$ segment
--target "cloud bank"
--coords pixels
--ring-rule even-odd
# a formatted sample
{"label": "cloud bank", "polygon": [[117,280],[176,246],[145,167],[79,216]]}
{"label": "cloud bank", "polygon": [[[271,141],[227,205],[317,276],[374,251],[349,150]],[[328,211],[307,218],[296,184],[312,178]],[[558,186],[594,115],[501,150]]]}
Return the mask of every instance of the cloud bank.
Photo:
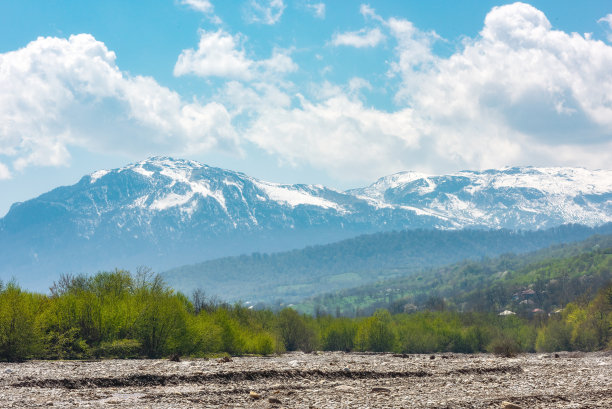
{"label": "cloud bank", "polygon": [[[374,74],[388,77],[387,93],[392,94],[395,107],[384,111],[369,104],[364,92],[377,92],[369,78],[350,78],[344,83],[298,83],[289,75],[302,73],[288,51],[274,47],[268,59],[257,59],[249,52],[247,36],[223,30],[201,31],[197,48],[182,50],[176,62],[173,74],[218,78],[222,83],[209,101],[186,101],[175,92],[158,84],[153,78],[127,75],[116,65],[114,53],[90,35],[82,34],[67,38],[39,38],[22,49],[0,55],[0,161],[0,179],[28,166],[56,166],[68,164],[71,147],[108,152],[122,152],[139,157],[152,153],[191,154],[223,149],[236,152],[251,145],[276,156],[280,163],[295,166],[308,165],[324,170],[340,180],[365,180],[404,169],[438,172],[520,165],[570,165],[607,169],[612,159],[612,46],[587,36],[555,30],[542,12],[522,2],[491,9],[478,36],[464,41],[451,56],[440,57],[432,49],[441,38],[435,33],[420,30],[409,21],[398,17],[382,18],[368,5],[359,8],[369,28],[336,34],[328,46],[375,47],[384,41],[390,52],[386,72]],[[286,7],[281,1],[251,1],[249,5],[260,23],[275,24]],[[185,4],[211,14],[208,1],[184,0]]]}
{"label": "cloud bank", "polygon": [[[238,141],[228,113],[224,106],[215,102],[203,104],[196,101],[186,102],[175,92],[161,86],[151,77],[130,76],[120,71],[115,62],[115,54],[90,35],[82,34],[65,39],[55,38],[39,38],[22,49],[0,55],[0,154],[12,159],[14,169],[19,170],[31,165],[55,166],[68,164],[70,146],[81,147],[94,151],[112,152],[143,156],[156,151],[166,151],[181,154],[209,150],[213,148],[236,149]],[[6,166],[0,168],[0,176],[6,176]]]}

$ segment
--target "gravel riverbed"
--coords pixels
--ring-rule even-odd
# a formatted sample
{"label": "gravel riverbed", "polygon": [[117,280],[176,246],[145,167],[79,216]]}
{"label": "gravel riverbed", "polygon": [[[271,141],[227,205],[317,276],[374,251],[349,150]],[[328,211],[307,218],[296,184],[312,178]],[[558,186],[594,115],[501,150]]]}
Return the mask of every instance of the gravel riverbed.
{"label": "gravel riverbed", "polygon": [[0,363],[0,408],[62,407],[101,408],[407,408],[502,408],[502,402],[511,402],[523,408],[612,408],[612,353],[523,354],[510,359],[486,354],[471,355],[449,354],[419,355],[367,354],[327,352],[313,354],[293,353],[270,357],[235,357],[228,361],[220,359],[184,359],[179,362],[163,360],[47,361],[30,361],[23,363]]}

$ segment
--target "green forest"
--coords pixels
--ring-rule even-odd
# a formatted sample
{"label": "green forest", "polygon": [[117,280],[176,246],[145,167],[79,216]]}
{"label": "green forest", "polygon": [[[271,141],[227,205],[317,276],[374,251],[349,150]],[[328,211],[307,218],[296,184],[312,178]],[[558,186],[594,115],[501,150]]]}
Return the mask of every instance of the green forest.
{"label": "green forest", "polygon": [[299,311],[310,313],[330,313],[349,316],[371,315],[376,309],[384,308],[394,313],[431,309],[435,310],[446,309],[464,312],[481,312],[510,310],[521,315],[529,315],[535,310],[548,313],[561,308],[568,303],[579,298],[592,298],[594,293],[612,279],[612,235],[595,235],[582,242],[558,245],[526,254],[505,254],[495,258],[485,258],[479,261],[466,260],[443,267],[415,272],[399,278],[379,281],[375,283],[316,296],[304,301],[296,306]]}
{"label": "green forest", "polygon": [[219,303],[197,290],[189,297],[170,288],[160,277],[144,269],[135,274],[120,270],[92,275],[62,276],[47,295],[27,292],[12,282],[2,286],[0,293],[0,359],[11,361],[34,359],[76,359],[160,357],[238,355],[250,354],[265,355],[296,350],[386,351],[405,354],[417,353],[452,352],[469,353],[487,351],[508,355],[520,352],[568,350],[599,350],[612,347],[612,286],[608,285],[577,299],[550,315],[542,314],[500,316],[495,312],[463,312],[437,308],[392,314],[388,309],[380,309],[365,317],[338,317],[323,313],[308,316],[290,308],[278,310],[248,308],[244,305]]}
{"label": "green forest", "polygon": [[612,223],[594,228],[578,225],[566,225],[539,231],[479,230],[415,230],[393,231],[364,235],[334,243],[307,247],[303,249],[270,254],[257,253],[234,257],[227,257],[184,266],[162,273],[163,278],[176,290],[188,292],[195,288],[204,288],[210,294],[222,295],[224,299],[258,302],[278,305],[299,302],[306,297],[394,278],[402,277],[428,269],[441,267],[467,259],[479,261],[484,257],[495,257],[505,253],[521,254],[548,247],[555,244],[582,241],[595,234],[612,234]]}

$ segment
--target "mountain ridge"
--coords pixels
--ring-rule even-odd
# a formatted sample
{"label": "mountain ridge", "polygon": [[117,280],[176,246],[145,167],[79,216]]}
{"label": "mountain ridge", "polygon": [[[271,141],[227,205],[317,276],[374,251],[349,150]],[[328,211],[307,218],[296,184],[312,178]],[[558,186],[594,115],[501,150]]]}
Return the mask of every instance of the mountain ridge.
{"label": "mountain ridge", "polygon": [[212,167],[198,162],[159,156],[110,170],[99,170],[83,177],[75,185],[59,187],[28,201],[14,204],[0,223],[0,278],[34,276],[30,281],[35,283],[62,272],[79,272],[120,267],[133,268],[138,265],[149,265],[156,269],[165,269],[190,262],[259,251],[272,252],[331,242],[359,235],[381,231],[423,228],[540,229],[571,223],[595,226],[612,221],[612,171],[590,171],[579,168],[512,168],[479,172],[465,171],[450,175],[434,176],[408,172],[383,177],[368,187],[343,192],[320,185],[284,184],[263,181],[239,172]]}

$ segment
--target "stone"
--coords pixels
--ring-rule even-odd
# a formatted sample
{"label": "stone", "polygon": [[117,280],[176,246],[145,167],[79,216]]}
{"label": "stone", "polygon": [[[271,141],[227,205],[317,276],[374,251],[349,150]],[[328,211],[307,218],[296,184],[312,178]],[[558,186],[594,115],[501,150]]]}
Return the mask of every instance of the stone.
{"label": "stone", "polygon": [[250,391],[249,394],[250,398],[254,399],[255,400],[260,399],[261,397],[261,395],[254,391]]}
{"label": "stone", "polygon": [[504,401],[501,404],[502,409],[523,409],[522,407],[516,404],[510,402]]}
{"label": "stone", "polygon": [[268,400],[269,403],[274,404],[280,404],[282,403],[279,399],[272,397],[271,396]]}
{"label": "stone", "polygon": [[391,392],[390,389],[382,387],[375,387],[371,389],[371,393],[387,393]]}

